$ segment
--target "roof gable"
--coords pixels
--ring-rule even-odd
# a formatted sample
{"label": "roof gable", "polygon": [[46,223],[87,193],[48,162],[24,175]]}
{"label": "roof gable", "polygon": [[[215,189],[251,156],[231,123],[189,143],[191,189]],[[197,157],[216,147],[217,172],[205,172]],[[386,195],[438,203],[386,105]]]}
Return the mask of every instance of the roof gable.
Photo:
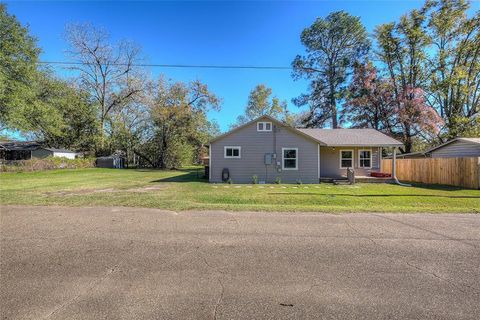
{"label": "roof gable", "polygon": [[298,129],[291,126],[272,117],[267,115],[264,115],[257,118],[235,128],[211,140],[210,144],[219,140],[223,139],[223,138],[232,134],[256,122],[264,120],[271,122],[283,128],[290,130],[290,131],[299,135],[307,139],[312,140],[321,145],[325,145],[323,142],[311,136],[304,133]]}
{"label": "roof gable", "polygon": [[306,138],[314,141],[323,146],[370,146],[399,147],[404,145],[402,143],[374,129],[313,129],[295,128],[274,118],[266,115],[257,118],[247,123],[237,127],[211,140],[210,143],[215,142],[240,130],[258,121],[266,120],[291,131]]}
{"label": "roof gable", "polygon": [[464,138],[460,137],[448,141],[442,144],[432,148],[431,148],[424,152],[427,153],[431,153],[431,152],[444,147],[450,144],[455,142],[460,141],[468,142],[474,144],[479,144],[480,146],[480,138]]}

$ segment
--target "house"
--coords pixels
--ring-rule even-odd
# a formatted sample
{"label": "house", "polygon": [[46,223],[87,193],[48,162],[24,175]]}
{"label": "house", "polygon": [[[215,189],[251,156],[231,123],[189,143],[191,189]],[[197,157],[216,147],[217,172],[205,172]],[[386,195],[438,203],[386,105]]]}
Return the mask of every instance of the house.
{"label": "house", "polygon": [[401,143],[374,129],[297,129],[268,116],[263,116],[248,123],[238,127],[210,141],[209,156],[209,181],[216,183],[230,179],[235,183],[251,183],[254,175],[258,178],[259,182],[273,183],[278,179],[285,183],[318,183],[321,178],[340,178],[346,176],[348,167],[354,169],[357,176],[366,176],[373,172],[381,172],[381,160],[382,148],[389,147],[402,147]]}
{"label": "house", "polygon": [[480,157],[480,138],[463,138],[459,137],[461,138],[456,138],[438,146],[429,149],[423,152],[417,152],[402,154],[397,155],[397,158],[407,159],[430,158],[441,158],[464,157]]}
{"label": "house", "polygon": [[425,152],[426,155],[433,158],[439,158],[462,157],[480,157],[480,138],[456,138],[438,146],[430,149]]}
{"label": "house", "polygon": [[45,147],[40,143],[35,141],[0,141],[0,159],[9,161],[22,160],[28,160],[34,158],[45,158],[50,156],[55,157],[63,157],[71,159],[75,159],[78,154],[72,151],[64,149],[57,149],[53,148]]}
{"label": "house", "polygon": [[53,148],[41,147],[37,149],[32,151],[32,157],[35,158],[45,158],[50,156],[53,157],[62,157],[70,159],[74,159],[76,158],[78,154],[76,152],[65,149],[59,149]]}
{"label": "house", "polygon": [[[413,159],[426,158],[426,154],[423,152],[413,152],[409,153],[399,154],[396,155],[397,159]],[[391,159],[392,157],[393,156],[388,156],[383,159]]]}

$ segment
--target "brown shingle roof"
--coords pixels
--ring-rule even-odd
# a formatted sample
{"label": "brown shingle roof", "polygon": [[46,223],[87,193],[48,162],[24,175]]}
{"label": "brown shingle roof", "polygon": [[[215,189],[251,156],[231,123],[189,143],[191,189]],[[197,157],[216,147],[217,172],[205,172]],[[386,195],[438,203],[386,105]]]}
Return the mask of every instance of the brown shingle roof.
{"label": "brown shingle roof", "polygon": [[298,129],[298,130],[318,140],[323,142],[328,146],[392,146],[399,147],[404,145],[402,143],[374,129],[302,129]]}

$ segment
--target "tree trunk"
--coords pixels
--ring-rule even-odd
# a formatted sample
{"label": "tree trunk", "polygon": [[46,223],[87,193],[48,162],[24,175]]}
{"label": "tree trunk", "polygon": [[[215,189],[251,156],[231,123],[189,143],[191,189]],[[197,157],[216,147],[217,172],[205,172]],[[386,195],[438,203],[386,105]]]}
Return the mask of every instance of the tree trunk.
{"label": "tree trunk", "polygon": [[139,157],[143,159],[151,165],[153,169],[155,167],[154,163],[146,156],[136,150],[133,150],[134,154],[138,155]]}
{"label": "tree trunk", "polygon": [[332,79],[330,82],[330,97],[329,101],[332,115],[332,128],[336,129],[337,127],[338,129],[338,121],[337,116],[338,118],[337,112],[335,94],[335,87]]}
{"label": "tree trunk", "polygon": [[405,132],[405,139],[404,143],[405,147],[405,153],[411,153],[413,145],[412,136],[410,132],[410,127],[411,126],[407,125],[405,127],[406,134]]}

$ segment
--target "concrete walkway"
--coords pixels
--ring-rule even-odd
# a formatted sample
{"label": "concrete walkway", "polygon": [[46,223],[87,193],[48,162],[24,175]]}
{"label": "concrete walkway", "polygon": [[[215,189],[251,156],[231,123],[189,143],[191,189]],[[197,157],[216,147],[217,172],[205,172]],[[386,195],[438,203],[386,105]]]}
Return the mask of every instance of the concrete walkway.
{"label": "concrete walkway", "polygon": [[0,285],[0,319],[388,319],[480,319],[480,215],[376,214],[249,213],[213,212],[174,212],[150,209],[110,208],[10,207],[0,207],[1,272]]}

